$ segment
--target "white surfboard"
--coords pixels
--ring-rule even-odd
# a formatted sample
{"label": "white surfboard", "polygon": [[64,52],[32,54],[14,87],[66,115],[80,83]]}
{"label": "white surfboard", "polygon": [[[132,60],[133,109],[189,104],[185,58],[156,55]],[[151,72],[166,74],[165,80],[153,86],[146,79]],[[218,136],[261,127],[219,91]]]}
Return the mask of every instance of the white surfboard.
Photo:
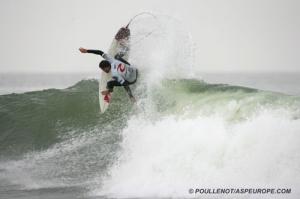
{"label": "white surfboard", "polygon": [[[99,99],[100,109],[101,113],[104,113],[109,106],[110,102],[111,104],[112,97],[112,93],[107,95],[102,95],[102,93],[100,92],[107,90],[106,86],[108,81],[112,79],[111,72],[110,73],[106,73],[103,71],[101,71],[101,74],[99,82]],[[129,50],[129,37],[122,39],[117,40],[116,37],[115,37],[112,42],[110,47],[108,53],[111,57],[115,57],[115,55],[121,52],[125,55],[122,57],[126,60],[128,60]]]}

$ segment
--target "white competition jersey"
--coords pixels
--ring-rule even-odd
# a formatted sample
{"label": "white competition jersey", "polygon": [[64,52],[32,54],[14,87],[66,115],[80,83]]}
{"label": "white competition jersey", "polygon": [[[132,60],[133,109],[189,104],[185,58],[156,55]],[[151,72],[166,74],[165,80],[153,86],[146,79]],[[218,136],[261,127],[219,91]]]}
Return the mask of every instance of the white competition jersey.
{"label": "white competition jersey", "polygon": [[103,58],[110,62],[111,66],[111,71],[112,77],[116,79],[119,83],[123,84],[125,81],[125,80],[131,83],[135,81],[137,77],[137,69],[131,66],[113,58],[106,54],[103,54]]}

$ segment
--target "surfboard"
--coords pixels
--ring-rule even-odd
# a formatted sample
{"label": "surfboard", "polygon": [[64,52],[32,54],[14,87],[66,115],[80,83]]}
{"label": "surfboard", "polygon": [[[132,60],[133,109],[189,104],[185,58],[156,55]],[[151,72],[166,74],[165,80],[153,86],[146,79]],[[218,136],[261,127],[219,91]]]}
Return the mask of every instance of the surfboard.
{"label": "surfboard", "polygon": [[[129,26],[133,20],[142,15],[149,15],[155,18],[156,18],[154,15],[148,12],[141,12],[136,15],[130,19],[129,23],[124,27],[120,28],[113,40],[108,51],[108,53],[111,57],[115,57],[118,54],[122,54],[122,58],[126,60],[128,60],[130,48],[130,31]],[[101,72],[99,83],[99,98],[100,110],[102,114],[106,111],[110,104],[112,99],[112,93],[107,95],[102,95],[102,91],[108,90],[106,88],[107,82],[111,80],[113,78],[112,77],[111,73],[106,73],[102,71]],[[153,31],[148,33],[142,38],[135,42],[135,44],[141,41],[153,33]]]}
{"label": "surfboard", "polygon": [[[128,60],[129,53],[130,35],[130,31],[128,27],[129,23],[125,29],[129,30],[124,32],[124,28],[122,28],[121,28],[115,36],[112,42],[108,51],[108,55],[112,57],[120,53],[124,56],[121,56],[126,60]],[[106,86],[108,81],[110,81],[112,78],[111,72],[107,73],[103,71],[101,71],[101,73],[99,83],[99,100],[100,110],[102,114],[106,111],[110,104],[112,99],[112,92],[111,94],[103,95],[102,92],[103,91],[107,90]],[[123,29],[123,33],[121,30]],[[120,34],[120,32],[122,33],[124,34]]]}

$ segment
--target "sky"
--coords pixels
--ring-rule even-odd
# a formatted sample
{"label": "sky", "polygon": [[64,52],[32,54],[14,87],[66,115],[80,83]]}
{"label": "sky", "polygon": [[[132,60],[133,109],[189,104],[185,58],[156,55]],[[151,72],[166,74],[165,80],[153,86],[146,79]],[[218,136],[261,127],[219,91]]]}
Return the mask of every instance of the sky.
{"label": "sky", "polygon": [[98,70],[98,59],[93,56],[83,56],[79,53],[78,47],[107,50],[114,35],[119,28],[128,22],[130,18],[140,12],[147,11],[159,14],[169,15],[181,21],[191,36],[195,45],[195,66],[204,71],[217,72],[300,72],[300,13],[300,1],[296,0],[146,0],[35,0],[0,0],[0,22],[1,26],[0,37],[0,73],[13,72],[93,72]]}

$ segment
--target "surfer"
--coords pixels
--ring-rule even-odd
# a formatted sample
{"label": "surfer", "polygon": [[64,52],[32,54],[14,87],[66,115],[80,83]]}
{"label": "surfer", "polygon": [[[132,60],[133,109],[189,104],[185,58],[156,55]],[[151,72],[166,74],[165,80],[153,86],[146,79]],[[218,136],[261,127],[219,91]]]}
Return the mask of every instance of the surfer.
{"label": "surfer", "polygon": [[131,66],[130,64],[119,55],[117,55],[113,58],[107,54],[100,50],[94,50],[86,49],[81,47],[79,50],[82,53],[91,53],[99,55],[103,57],[104,59],[99,64],[99,68],[103,70],[103,71],[107,73],[111,72],[112,76],[111,80],[107,82],[107,87],[106,85],[107,90],[101,92],[102,95],[107,95],[113,92],[113,88],[116,86],[123,86],[128,94],[131,100],[134,102],[136,101],[129,86],[135,83],[137,79],[138,72],[136,68]]}

